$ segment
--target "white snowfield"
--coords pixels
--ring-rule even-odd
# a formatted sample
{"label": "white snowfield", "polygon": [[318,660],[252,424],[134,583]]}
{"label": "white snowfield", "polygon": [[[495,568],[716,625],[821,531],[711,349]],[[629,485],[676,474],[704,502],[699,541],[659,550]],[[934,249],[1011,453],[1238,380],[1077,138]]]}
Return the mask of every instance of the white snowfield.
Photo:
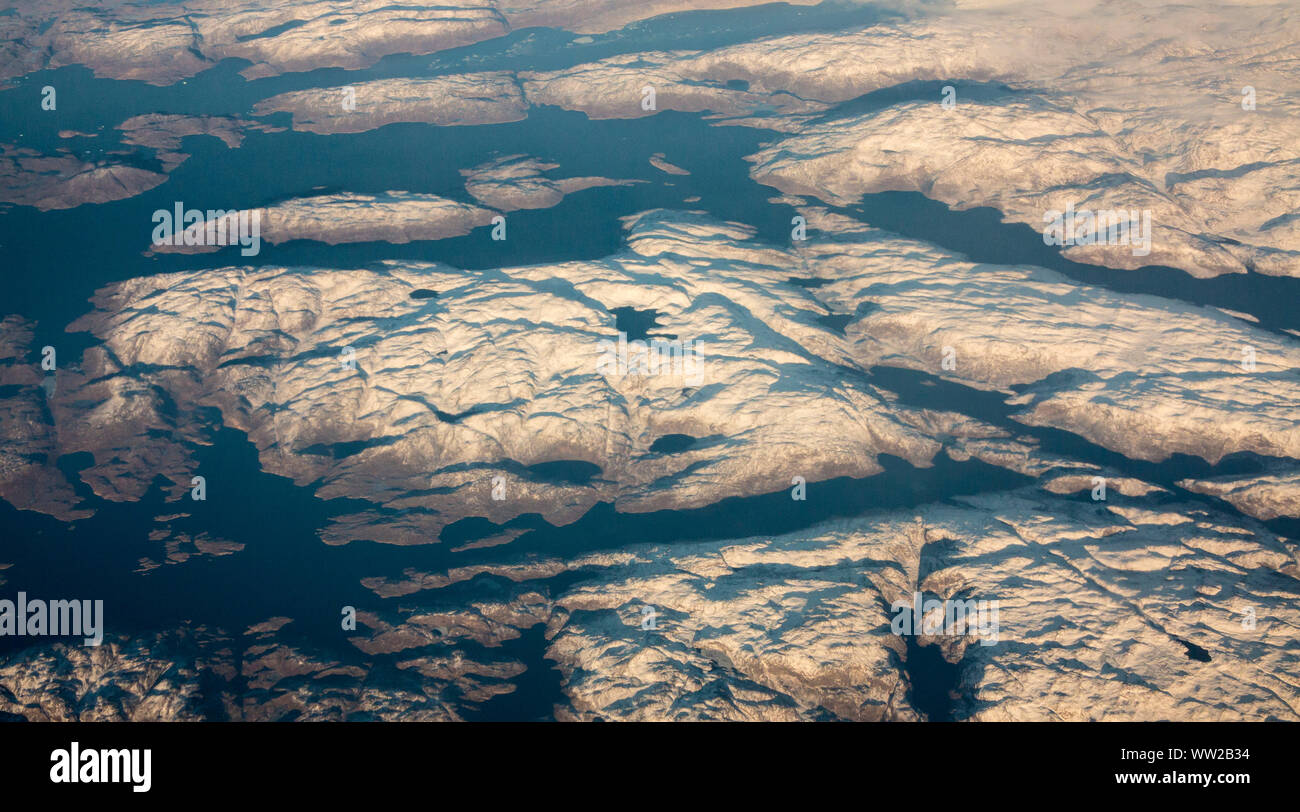
{"label": "white snowfield", "polygon": [[[924,370],[977,388],[1005,390],[1020,384],[1029,388],[1007,402],[1023,407],[1021,422],[1065,429],[1132,458],[1158,461],[1180,452],[1215,462],[1236,451],[1300,459],[1300,427],[1295,406],[1300,396],[1300,343],[1220,312],[1150,296],[1118,294],[1076,283],[1046,269],[975,264],[878,232],[853,232],[853,222],[833,216],[819,220],[814,212],[809,221],[837,237],[832,241],[810,240],[804,254],[828,284],[815,290],[821,301],[837,312],[864,313],[845,328],[857,365],[865,369],[880,364]],[[951,348],[951,370],[943,367],[944,347]]]}
{"label": "white snowfield", "polygon": [[1300,516],[1300,472],[1292,466],[1278,466],[1277,470],[1258,475],[1232,475],[1202,480],[1191,479],[1179,481],[1179,485],[1193,492],[1211,495],[1226,501],[1245,514],[1263,520]]}
{"label": "white snowfield", "polygon": [[[1011,421],[1061,429],[1133,459],[1159,461],[1178,453],[1216,463],[1231,453],[1299,460],[1300,345],[1294,340],[1214,310],[1147,296],[1125,296],[1075,284],[1046,269],[976,265],[928,244],[900,238],[809,208],[809,223],[838,235],[785,249],[753,239],[751,229],[698,214],[658,210],[627,218],[628,249],[602,260],[475,271],[392,261],[379,270],[217,269],[132,279],[101,290],[94,311],[70,327],[100,337],[78,370],[61,371],[51,400],[57,453],[89,451],[96,462],[81,475],[105,499],[139,499],[157,471],[184,490],[193,472],[188,445],[211,430],[199,415],[215,407],[223,424],[249,434],[265,470],[320,487],[319,495],[366,498],[378,509],[340,520],[325,536],[330,543],[362,538],[405,544],[432,543],[447,523],[475,514],[500,522],[531,512],[566,525],[601,501],[625,512],[698,508],[727,498],[785,490],[796,475],[811,481],[878,474],[880,453],[926,467],[941,449],[1032,475],[1040,473],[1002,431],[951,415],[942,419],[906,406],[870,378],[872,367],[899,367],[1000,395]],[[601,364],[619,342],[615,308],[657,312],[645,350],[661,344],[663,367],[641,369],[632,345],[628,369]],[[658,439],[685,434],[683,449],[651,450]],[[1241,347],[1254,348],[1255,368],[1243,369]],[[844,313],[842,333],[828,318]]]}
{"label": "white snowfield", "polygon": [[[1000,466],[1030,478],[1026,487],[893,512],[873,512],[770,538],[651,545],[560,560],[531,557],[361,581],[381,596],[426,595],[484,574],[515,584],[505,597],[439,613],[413,608],[363,617],[358,650],[428,676],[442,701],[368,683],[367,673],[275,638],[253,649],[266,689],[228,712],[241,718],[397,717],[460,718],[509,686],[521,662],[448,656],[458,638],[496,646],[546,622],[548,656],[564,672],[562,718],[921,719],[929,711],[912,701],[906,641],[890,631],[890,605],[913,595],[1000,602],[998,642],[986,647],[977,636],[922,635],[960,669],[964,698],[951,711],[966,719],[1296,719],[1296,548],[1229,506],[1266,518],[1295,515],[1295,476],[1269,479],[1266,511],[1215,479],[1177,484],[1226,499],[1221,509],[1184,500],[1130,475],[1048,451],[1014,425],[1054,427],[1137,460],[1252,453],[1295,469],[1298,342],[1217,310],[1077,285],[1043,268],[987,266],[808,207],[800,210],[823,238],[783,248],[756,240],[751,229],[696,213],[656,210],[627,218],[627,249],[606,259],[476,271],[394,261],[377,270],[226,268],[133,279],[104,288],[78,324],[102,341],[43,392],[56,422],[44,427],[27,394],[4,402],[30,418],[23,442],[52,456],[87,450],[96,460],[79,477],[108,500],[139,499],[157,473],[188,489],[194,443],[209,442],[208,414],[249,435],[264,470],[316,488],[317,496],[368,499],[375,507],[336,518],[322,540],[430,544],[451,521],[478,515],[499,523],[530,512],[563,526],[605,501],[621,512],[702,509],[728,497],[788,492],[796,475],[811,483],[880,473],[880,453],[926,468],[938,454]],[[139,669],[166,668],[177,641],[161,638],[115,654],[33,654],[4,667],[27,669],[8,711],[53,718],[127,713],[95,699]],[[700,376],[598,372],[602,340],[616,339],[615,307],[657,311],[650,337],[700,343]],[[1012,423],[1001,428],[958,412],[916,408],[872,379],[881,367],[899,367],[1000,398]],[[62,475],[27,461],[0,482],[10,500]],[[89,706],[53,704],[35,686],[75,678]],[[31,333],[10,319],[0,346],[15,360]],[[162,719],[199,713],[180,699],[144,705]],[[76,504],[65,486],[63,503],[46,494],[34,506],[67,514]],[[508,529],[458,549],[508,545],[520,532]],[[1096,475],[1112,480],[1107,502],[1086,498]],[[683,450],[650,450],[670,434],[694,439]],[[1255,369],[1241,368],[1241,345],[1256,348]],[[556,473],[539,464],[558,462],[586,470]],[[656,612],[655,628],[642,629],[646,605]],[[343,672],[357,683],[344,691],[333,678]]]}
{"label": "white snowfield", "polygon": [[[579,110],[594,118],[638,118],[669,110],[706,113],[719,123],[775,129],[786,135],[753,156],[755,180],[843,207],[881,191],[916,191],[958,210],[992,206],[1009,221],[1042,231],[1051,211],[1132,212],[1151,219],[1150,245],[1066,243],[1063,253],[1072,260],[1126,269],[1163,264],[1200,277],[1249,272],[1300,277],[1300,59],[1295,48],[1300,26],[1287,4],[1250,4],[1227,11],[1118,0],[1093,4],[983,4],[842,33],[772,37],[706,51],[657,51],[623,55],[549,72],[463,74],[418,80],[388,79],[358,84],[358,112],[341,109],[335,90],[296,91],[261,102],[258,112],[293,111],[297,128],[323,132],[355,132],[398,120],[459,124],[519,120],[536,104]],[[835,107],[872,93],[910,87],[902,98],[884,98],[861,113]],[[950,107],[936,84],[954,81]],[[1169,37],[1170,30],[1197,32],[1194,40]],[[644,105],[646,87],[655,89],[654,106]]]}
{"label": "white snowfield", "polygon": [[[790,134],[754,156],[754,177],[787,193],[809,195],[841,207],[877,191],[917,191],[959,210],[989,205],[1007,219],[1042,231],[1047,212],[1066,209],[1150,211],[1154,229],[1150,254],[1136,255],[1128,245],[1076,245],[1064,251],[1073,260],[1124,268],[1166,264],[1202,277],[1247,271],[1300,277],[1300,55],[1295,47],[1300,25],[1288,4],[1263,4],[1224,11],[1154,3],[1104,2],[1095,4],[1025,3],[970,10],[837,34],[807,34],[759,40],[706,52],[657,52],[620,57],[547,74],[524,74],[523,86],[530,101],[585,111],[594,117],[632,117],[669,109],[711,112],[724,123],[768,126]],[[963,81],[1005,86],[1007,92],[975,95],[954,87],[953,106],[945,107],[940,89],[928,87],[919,99],[885,100],[862,114],[808,115],[867,94],[916,82]],[[656,87],[656,111],[641,109],[642,84]],[[1195,31],[1194,40],[1169,37],[1168,31]],[[734,79],[749,83],[745,90],[723,86]]]}
{"label": "white snowfield", "polygon": [[[919,643],[939,645],[949,662],[962,662],[962,687],[970,693],[955,717],[973,720],[1297,719],[1300,714],[1300,693],[1292,680],[1296,667],[1294,579],[1300,573],[1293,553],[1267,534],[1221,524],[1190,505],[1171,506],[1172,514],[1140,509],[1104,509],[1028,491],[959,499],[957,505],[925,505],[910,513],[872,514],[778,537],[633,550],[638,560],[582,582],[557,599],[549,652],[565,673],[573,718],[876,719],[914,719],[917,711],[904,699],[909,677],[897,665],[906,655],[903,639],[890,631],[893,602],[911,603],[914,589],[941,600],[999,601],[997,643],[984,646],[979,635],[923,635]],[[1204,648],[1210,662],[1189,659],[1181,639]],[[655,607],[657,631],[643,630],[644,606]],[[1253,629],[1243,629],[1247,606],[1253,608]]]}
{"label": "white snowfield", "polygon": [[[1201,278],[1249,272],[1300,277],[1300,55],[1300,25],[1288,3],[1176,5],[1152,0],[1106,0],[1096,3],[964,3],[945,9],[918,3],[910,16],[854,30],[761,38],[705,51],[649,51],[615,56],[553,71],[493,71],[375,80],[282,93],[257,103],[254,113],[290,112],[294,128],[319,133],[361,132],[399,121],[461,126],[519,121],[540,105],[581,111],[593,118],[638,118],[669,110],[705,113],[717,123],[770,129],[784,134],[752,157],[755,180],[840,207],[881,191],[916,191],[958,210],[992,206],[1007,220],[1042,232],[1051,213],[1074,209],[1151,217],[1140,246],[1069,240],[1061,247],[1070,260],[1124,269],[1169,265]],[[363,67],[386,53],[433,51],[499,36],[506,30],[490,4],[431,10],[396,21],[386,6],[343,13],[334,2],[271,9],[256,1],[214,13],[202,2],[200,50],[255,60],[249,76],[328,65]],[[36,156],[8,147],[10,184],[4,199],[53,209],[137,195],[163,181],[159,175],[123,165],[87,166],[65,154],[59,176],[43,176]],[[13,15],[0,24],[54,39],[52,65],[78,60],[124,77],[173,82],[196,68],[189,53],[163,67],[152,58],[180,43],[153,43],[155,53],[118,70],[115,48],[144,53],[147,39],[168,38],[173,23],[102,31],[89,24],[74,49],[64,29],[86,11],[77,10],[44,31],[37,16]],[[596,5],[544,4],[502,12],[509,17],[592,30],[693,3]],[[130,7],[129,15],[171,14],[154,7]],[[699,7],[748,5],[724,0]],[[172,21],[189,32],[189,19]]]}
{"label": "white snowfield", "polygon": [[[960,1],[866,29],[765,38],[705,51],[644,51],[547,71],[466,73],[291,91],[262,101],[255,114],[291,113],[294,128],[329,136],[409,121],[450,127],[515,122],[544,104],[607,119],[699,111],[717,125],[769,129],[749,173],[806,219],[809,240],[762,241],[755,228],[695,211],[655,209],[624,217],[625,246],[601,258],[472,269],[393,259],[364,268],[223,267],[132,278],[104,286],[69,331],[88,333],[85,354],[41,372],[36,324],[0,312],[0,499],[71,522],[92,515],[57,461],[84,452],[94,460],[75,475],[102,499],[136,502],[163,476],[177,513],[157,518],[142,579],[245,552],[245,543],[189,531],[180,520],[202,447],[222,428],[246,434],[260,468],[326,499],[354,500],[319,532],[323,544],[448,545],[447,565],[404,566],[389,547],[354,575],[384,609],[359,613],[347,656],[317,649],[289,617],[269,617],[243,630],[185,626],[87,648],[39,644],[0,659],[0,711],[35,719],[201,719],[380,719],[471,719],[531,667],[512,645],[531,634],[561,673],[553,714],[560,719],[920,720],[936,713],[915,682],[936,650],[954,670],[950,715],[959,720],[1300,720],[1300,550],[1289,536],[1300,517],[1300,338],[1250,314],[1086,285],[1044,268],[988,264],[857,221],[846,211],[877,191],[915,191],[957,210],[988,206],[1038,231],[1052,209],[1151,212],[1151,253],[1123,245],[1072,245],[1067,258],[1132,271],[1163,264],[1199,277],[1247,273],[1300,277],[1300,18],[1288,3]],[[539,24],[596,33],[666,11],[747,5],[746,0],[538,1],[518,9],[476,0],[449,7],[189,0],[177,8],[67,9],[56,25],[29,11],[0,17],[0,76],[82,62],[104,75],[168,84],[225,55],[250,58],[249,78],[328,66],[360,69],[391,53],[436,53]],[[487,233],[497,213],[552,207],[584,189],[633,181],[551,175],[557,166],[541,155],[501,154],[460,171],[472,203],[408,191],[295,198],[260,209],[265,241],[406,242]],[[54,209],[139,194],[167,176],[0,146],[4,198]],[[166,172],[184,162],[183,136],[215,134],[235,150],[254,123],[219,117],[142,116],[123,122],[128,144],[154,149]],[[899,636],[892,606],[914,597],[998,603],[996,629]],[[576,522],[684,522],[711,536],[596,544]],[[906,508],[823,507],[844,477],[902,498]],[[776,501],[816,517],[770,531],[746,514]],[[929,475],[958,478],[962,495],[916,496]],[[572,528],[558,551],[526,537],[540,524]],[[492,525],[467,539],[443,531],[467,518]],[[25,37],[46,47],[38,65],[11,45]]]}
{"label": "white snowfield", "polygon": [[175,237],[176,244],[151,244],[148,250],[158,253],[198,253],[215,252],[226,246],[239,244],[240,235],[250,233],[250,223],[256,218],[261,240],[271,244],[279,244],[297,240],[309,240],[331,244],[377,241],[400,244],[418,240],[434,240],[466,235],[479,227],[488,225],[498,212],[429,194],[391,191],[376,195],[344,193],[291,199],[269,206],[246,211],[228,211],[209,215],[202,209],[204,219],[182,230]]}
{"label": "white snowfield", "polygon": [[[83,384],[64,383],[67,404],[79,404],[69,441],[98,447],[96,467],[84,474],[106,498],[137,498],[152,478],[132,469],[147,459],[185,456],[175,439],[147,435],[161,405],[140,376],[162,387],[183,413],[215,405],[225,424],[249,433],[268,471],[321,485],[320,496],[358,496],[403,512],[400,516],[366,516],[363,526],[340,525],[331,542],[359,537],[406,543],[430,543],[444,524],[470,514],[501,521],[532,511],[566,524],[601,500],[628,511],[701,506],[730,496],[779,491],[797,474],[811,480],[878,473],[877,455],[884,452],[924,466],[941,445],[893,414],[881,394],[841,373],[851,359],[843,338],[815,322],[826,309],[806,290],[787,283],[796,256],[747,241],[748,230],[697,216],[653,212],[631,220],[628,251],[605,260],[483,271],[390,262],[384,271],[212,270],[128,281],[100,292],[99,310],[77,323],[106,341],[86,355]],[[657,309],[665,343],[695,341],[695,368],[669,355],[656,374],[601,372],[602,341],[619,341],[612,308]],[[566,483],[525,472],[522,467],[575,460],[599,470],[588,482]],[[655,440],[675,433],[699,439],[697,447],[674,455],[649,451]],[[180,484],[189,480],[183,466],[168,465],[165,474]],[[505,499],[492,499],[493,478],[504,477]],[[419,290],[436,291],[436,298],[411,298]],[[345,456],[332,449],[355,443]]]}
{"label": "white snowfield", "polygon": [[590,188],[627,185],[638,181],[619,180],[597,177],[550,178],[546,173],[559,168],[559,164],[545,162],[528,155],[512,155],[495,159],[469,169],[459,170],[465,178],[466,191],[482,204],[501,211],[548,208],[559,204],[566,196]]}
{"label": "white snowfield", "polygon": [[[764,4],[766,0],[538,0],[504,3],[493,0],[470,0],[430,6],[396,6],[385,0],[294,0],[185,0],[169,4],[141,3],[86,6],[64,0],[14,4],[14,13],[0,18],[0,79],[78,63],[90,67],[97,75],[166,85],[185,79],[227,58],[245,59],[253,64],[240,71],[249,80],[324,67],[365,68],[392,54],[431,54],[505,36],[512,30],[546,25],[586,34],[610,32],[640,19],[696,9],[729,9]],[[792,0],[792,5],[812,5],[814,0]]]}
{"label": "white snowfield", "polygon": [[[369,658],[359,666],[303,645],[287,618],[271,618],[245,632],[242,654],[221,631],[191,628],[84,649],[59,644],[31,649],[0,664],[0,711],[41,719],[207,719],[197,687],[204,672],[220,685],[224,711],[232,719],[454,719],[471,717],[481,703],[509,690],[526,665],[500,647],[541,622],[546,628],[545,654],[564,674],[555,715],[560,719],[731,720],[917,720],[923,712],[911,702],[907,642],[891,630],[895,601],[909,606],[916,591],[933,600],[997,602],[996,628],[986,623],[963,635],[923,634],[917,640],[960,666],[962,699],[953,709],[954,718],[974,720],[1300,720],[1300,695],[1293,678],[1297,668],[1295,582],[1300,570],[1294,551],[1260,528],[1183,502],[1154,507],[1097,505],[1026,489],[832,521],[789,534],[675,545],[642,545],[567,559],[529,558],[438,573],[408,572],[404,583],[367,579],[382,595],[425,595],[484,574],[506,584],[491,597],[432,611],[408,604],[381,615],[362,613],[352,643]],[[421,675],[420,691],[381,679],[381,662]],[[473,656],[454,646],[465,639],[481,644]],[[239,673],[250,681],[242,694],[233,681]],[[567,572],[579,576],[561,584],[551,579]]]}
{"label": "white snowfield", "polygon": [[291,112],[295,129],[323,134],[360,132],[399,122],[420,122],[445,126],[494,124],[520,120],[526,117],[527,107],[513,75],[505,72],[486,72],[435,77],[427,79],[389,79],[368,81],[326,90],[314,89],[284,93],[259,102],[254,111],[259,116],[279,112]]}

